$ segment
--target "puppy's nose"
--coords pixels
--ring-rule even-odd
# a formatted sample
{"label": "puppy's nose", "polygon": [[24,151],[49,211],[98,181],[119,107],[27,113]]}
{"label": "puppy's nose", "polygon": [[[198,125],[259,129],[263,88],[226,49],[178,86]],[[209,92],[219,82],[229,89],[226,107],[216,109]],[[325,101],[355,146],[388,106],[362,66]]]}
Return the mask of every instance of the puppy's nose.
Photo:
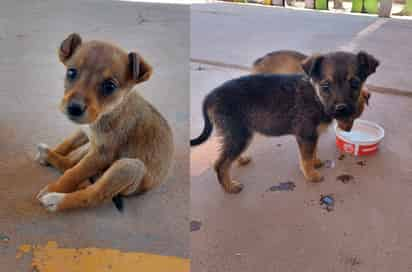
{"label": "puppy's nose", "polygon": [[335,111],[338,112],[345,112],[347,109],[348,108],[346,104],[340,103],[341,104],[337,104],[335,107]]}
{"label": "puppy's nose", "polygon": [[86,108],[84,103],[80,101],[72,101],[68,103],[67,110],[68,114],[74,117],[80,117],[84,112]]}

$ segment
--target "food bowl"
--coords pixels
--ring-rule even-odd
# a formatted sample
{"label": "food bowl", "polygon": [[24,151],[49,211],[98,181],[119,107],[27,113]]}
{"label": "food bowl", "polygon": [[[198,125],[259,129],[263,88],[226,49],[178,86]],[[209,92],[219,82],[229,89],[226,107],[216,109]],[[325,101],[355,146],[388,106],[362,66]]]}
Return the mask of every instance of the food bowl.
{"label": "food bowl", "polygon": [[336,123],[335,127],[336,139],[336,144],[339,150],[345,153],[348,153],[356,156],[360,156],[367,155],[375,153],[378,149],[380,143],[384,137],[384,129],[377,124],[369,121],[357,119],[355,120],[351,132],[346,132],[340,129]]}

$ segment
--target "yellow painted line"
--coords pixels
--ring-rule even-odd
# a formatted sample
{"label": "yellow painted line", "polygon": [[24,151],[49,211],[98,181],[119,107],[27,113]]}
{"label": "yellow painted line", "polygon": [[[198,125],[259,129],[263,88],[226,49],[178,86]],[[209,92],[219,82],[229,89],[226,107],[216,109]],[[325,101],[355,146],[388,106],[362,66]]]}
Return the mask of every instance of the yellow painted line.
{"label": "yellow painted line", "polygon": [[120,250],[99,248],[82,248],[78,249],[72,248],[60,248],[56,242],[50,241],[45,246],[37,245],[22,245],[19,249],[16,258],[20,258],[25,254],[32,254],[32,265],[34,269],[39,272],[92,272],[96,271],[101,272],[134,272],[138,271],[147,272],[190,272],[190,260],[182,258],[175,257],[133,252],[121,252]]}

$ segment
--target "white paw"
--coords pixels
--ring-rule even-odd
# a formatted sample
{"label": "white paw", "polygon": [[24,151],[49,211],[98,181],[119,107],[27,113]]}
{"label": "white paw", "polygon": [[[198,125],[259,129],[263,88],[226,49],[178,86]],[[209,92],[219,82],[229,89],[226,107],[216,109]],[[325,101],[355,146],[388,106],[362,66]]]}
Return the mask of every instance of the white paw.
{"label": "white paw", "polygon": [[50,211],[53,212],[57,211],[58,207],[58,206],[62,201],[64,198],[66,194],[65,193],[61,193],[51,192],[53,193],[48,193],[44,195],[40,198],[40,201],[45,208]]}
{"label": "white paw", "polygon": [[44,188],[40,190],[38,194],[36,195],[36,199],[40,200],[42,196],[46,194],[47,192],[48,194],[48,186],[45,186]]}
{"label": "white paw", "polygon": [[47,159],[47,155],[49,148],[48,144],[40,143],[37,145],[37,149],[38,151],[35,157],[35,160],[39,162],[42,165],[47,166],[48,164]]}

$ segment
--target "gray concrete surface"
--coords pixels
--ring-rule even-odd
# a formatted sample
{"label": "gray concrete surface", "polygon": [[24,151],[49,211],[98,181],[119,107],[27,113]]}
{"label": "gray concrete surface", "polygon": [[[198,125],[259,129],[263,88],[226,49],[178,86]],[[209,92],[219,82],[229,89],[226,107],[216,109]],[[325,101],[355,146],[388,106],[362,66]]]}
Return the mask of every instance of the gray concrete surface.
{"label": "gray concrete surface", "polygon": [[[321,137],[319,148],[320,157],[325,160],[333,160],[335,168],[321,168],[325,181],[319,184],[307,184],[299,171],[297,147],[293,137],[268,138],[256,137],[248,151],[254,160],[250,165],[243,167],[234,166],[233,177],[246,186],[238,196],[225,194],[218,183],[212,165],[218,153],[218,143],[215,136],[204,144],[191,150],[191,219],[201,221],[200,230],[191,232],[192,271],[198,272],[301,271],[367,272],[402,271],[412,271],[411,251],[412,247],[412,232],[410,228],[412,221],[411,199],[412,193],[412,141],[410,136],[412,129],[412,99],[408,97],[372,93],[371,106],[366,109],[362,118],[376,122],[384,127],[386,135],[378,153],[372,156],[356,158],[347,156],[342,160],[338,160],[339,153],[336,149],[333,129]],[[382,66],[371,81],[393,88],[407,88],[411,84],[405,74],[412,64],[407,53],[406,45],[412,41],[404,31],[412,25],[403,21],[388,21],[369,36],[356,36],[376,18],[325,14],[309,12],[219,4],[215,6],[208,5],[192,7],[192,31],[191,57],[244,65],[251,63],[255,58],[269,51],[284,48],[312,51],[319,47],[323,51],[353,44],[370,50],[382,59]],[[244,71],[191,62],[191,136],[198,136],[204,124],[200,113],[201,100],[209,91],[226,80],[242,75]],[[328,212],[319,206],[320,194],[332,194],[336,200],[335,210]],[[297,186],[292,192],[272,192],[267,190],[272,186],[284,181],[293,181]],[[335,178],[341,174],[354,175],[353,183],[344,184]],[[402,44],[395,48],[385,48],[395,44],[390,37],[402,37]],[[365,160],[365,167],[358,164],[360,160]],[[401,59],[403,53],[405,57],[398,63],[394,57]],[[389,41],[384,44],[375,43],[382,40]]]}
{"label": "gray concrete surface", "polygon": [[412,55],[409,50],[412,46],[411,32],[412,26],[411,20],[391,19],[380,19],[375,16],[370,16],[319,12],[310,10],[301,10],[272,7],[218,3],[202,5],[192,5],[191,12],[191,57],[248,66],[257,58],[268,52],[280,49],[290,49],[299,50],[308,54],[325,52],[342,49],[365,50],[379,56],[382,61],[382,65],[379,69],[379,76],[370,77],[369,83],[380,86],[394,88],[409,92],[412,90],[412,82],[408,81],[409,72],[412,68]]}
{"label": "gray concrete surface", "polygon": [[[92,247],[115,248],[125,251],[142,251],[151,253],[189,257],[189,235],[188,231],[189,203],[189,150],[188,146],[189,106],[189,75],[187,69],[189,62],[189,7],[182,5],[167,5],[85,0],[81,1],[48,1],[2,1],[0,6],[0,197],[3,207],[0,211],[0,233],[10,237],[10,242],[0,242],[0,271],[28,271],[29,259],[15,260],[16,248],[22,244],[44,244],[50,240],[58,242],[62,247]],[[93,209],[57,214],[49,214],[32,198],[42,187],[58,177],[58,173],[49,168],[42,167],[33,161],[36,143],[43,142],[54,145],[75,128],[57,108],[63,93],[64,67],[58,61],[56,53],[61,40],[72,31],[78,32],[86,39],[102,39],[114,42],[125,48],[140,52],[154,68],[154,74],[151,80],[136,88],[158,108],[170,123],[175,134],[176,152],[174,172],[166,182],[155,190],[141,197],[125,199],[125,214],[119,214],[111,203]]]}

